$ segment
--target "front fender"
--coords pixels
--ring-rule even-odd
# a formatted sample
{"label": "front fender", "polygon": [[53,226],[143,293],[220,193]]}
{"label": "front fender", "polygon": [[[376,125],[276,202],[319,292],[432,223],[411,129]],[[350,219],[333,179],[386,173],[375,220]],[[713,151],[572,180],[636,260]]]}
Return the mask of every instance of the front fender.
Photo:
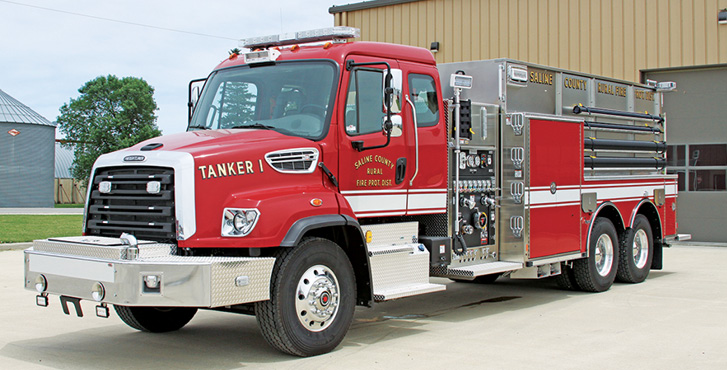
{"label": "front fender", "polygon": [[[291,228],[299,220],[317,216],[339,215],[337,193],[322,188],[311,190],[291,187],[262,192],[230,194],[221,205],[207,212],[205,220],[200,220],[196,237],[180,243],[180,247],[227,248],[260,248],[280,246]],[[224,208],[257,208],[260,215],[255,227],[249,235],[242,237],[221,237],[221,228]]]}

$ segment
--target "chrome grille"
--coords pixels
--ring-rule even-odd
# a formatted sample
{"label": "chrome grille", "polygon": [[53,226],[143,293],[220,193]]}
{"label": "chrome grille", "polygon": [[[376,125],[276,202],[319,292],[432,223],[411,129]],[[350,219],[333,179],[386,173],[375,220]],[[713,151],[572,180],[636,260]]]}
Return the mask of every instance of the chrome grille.
{"label": "chrome grille", "polygon": [[318,161],[319,153],[317,149],[313,148],[301,148],[299,149],[290,149],[267,153],[265,156],[267,163],[277,171],[283,173],[310,173],[314,171]]}
{"label": "chrome grille", "polygon": [[[156,167],[116,167],[98,169],[94,175],[87,219],[87,234],[114,237],[118,237],[123,231],[132,234],[139,238],[158,241],[176,240],[174,202],[174,170],[170,168]],[[102,181],[105,186],[104,192],[100,191]],[[153,182],[159,182],[158,186],[148,186]]]}

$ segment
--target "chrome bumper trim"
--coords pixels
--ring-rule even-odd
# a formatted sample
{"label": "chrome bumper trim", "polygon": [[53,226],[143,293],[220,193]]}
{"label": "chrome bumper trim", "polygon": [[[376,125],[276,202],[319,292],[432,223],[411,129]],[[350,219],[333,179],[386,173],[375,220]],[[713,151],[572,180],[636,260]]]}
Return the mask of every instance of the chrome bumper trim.
{"label": "chrome bumper trim", "polygon": [[[120,255],[107,245],[93,245],[43,240],[34,242],[34,246],[24,252],[25,272],[25,289],[34,290],[36,277],[41,274],[47,278],[47,290],[43,293],[54,294],[92,300],[91,289],[95,282],[103,283],[106,295],[101,302],[127,306],[175,306],[211,308],[260,301],[269,299],[269,284],[275,259],[270,257],[188,257],[172,255],[173,245],[153,244],[154,251],[144,251],[145,245],[139,244],[140,257],[133,260],[110,257]],[[144,281],[144,276],[155,276],[151,280],[160,279],[158,286],[151,289]],[[162,249],[167,251],[164,255],[158,252]]]}

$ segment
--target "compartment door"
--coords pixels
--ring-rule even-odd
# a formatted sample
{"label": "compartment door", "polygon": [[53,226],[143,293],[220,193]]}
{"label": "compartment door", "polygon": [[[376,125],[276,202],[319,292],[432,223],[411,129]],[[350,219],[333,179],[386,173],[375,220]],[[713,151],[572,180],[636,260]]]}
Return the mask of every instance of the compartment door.
{"label": "compartment door", "polygon": [[529,219],[530,225],[529,258],[532,259],[580,251],[580,224],[581,220],[580,197],[580,190],[583,177],[583,134],[581,122],[535,119],[531,117],[529,128],[529,168],[530,176],[528,198]]}

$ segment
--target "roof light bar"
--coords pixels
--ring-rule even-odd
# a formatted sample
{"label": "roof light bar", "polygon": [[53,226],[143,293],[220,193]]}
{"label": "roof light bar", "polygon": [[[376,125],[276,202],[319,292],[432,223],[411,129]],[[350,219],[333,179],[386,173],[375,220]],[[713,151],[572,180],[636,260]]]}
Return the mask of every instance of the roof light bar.
{"label": "roof light bar", "polygon": [[264,48],[275,46],[291,45],[305,43],[323,41],[339,41],[351,38],[361,37],[359,28],[340,26],[333,27],[288,33],[248,38],[240,40],[240,46],[251,49]]}

